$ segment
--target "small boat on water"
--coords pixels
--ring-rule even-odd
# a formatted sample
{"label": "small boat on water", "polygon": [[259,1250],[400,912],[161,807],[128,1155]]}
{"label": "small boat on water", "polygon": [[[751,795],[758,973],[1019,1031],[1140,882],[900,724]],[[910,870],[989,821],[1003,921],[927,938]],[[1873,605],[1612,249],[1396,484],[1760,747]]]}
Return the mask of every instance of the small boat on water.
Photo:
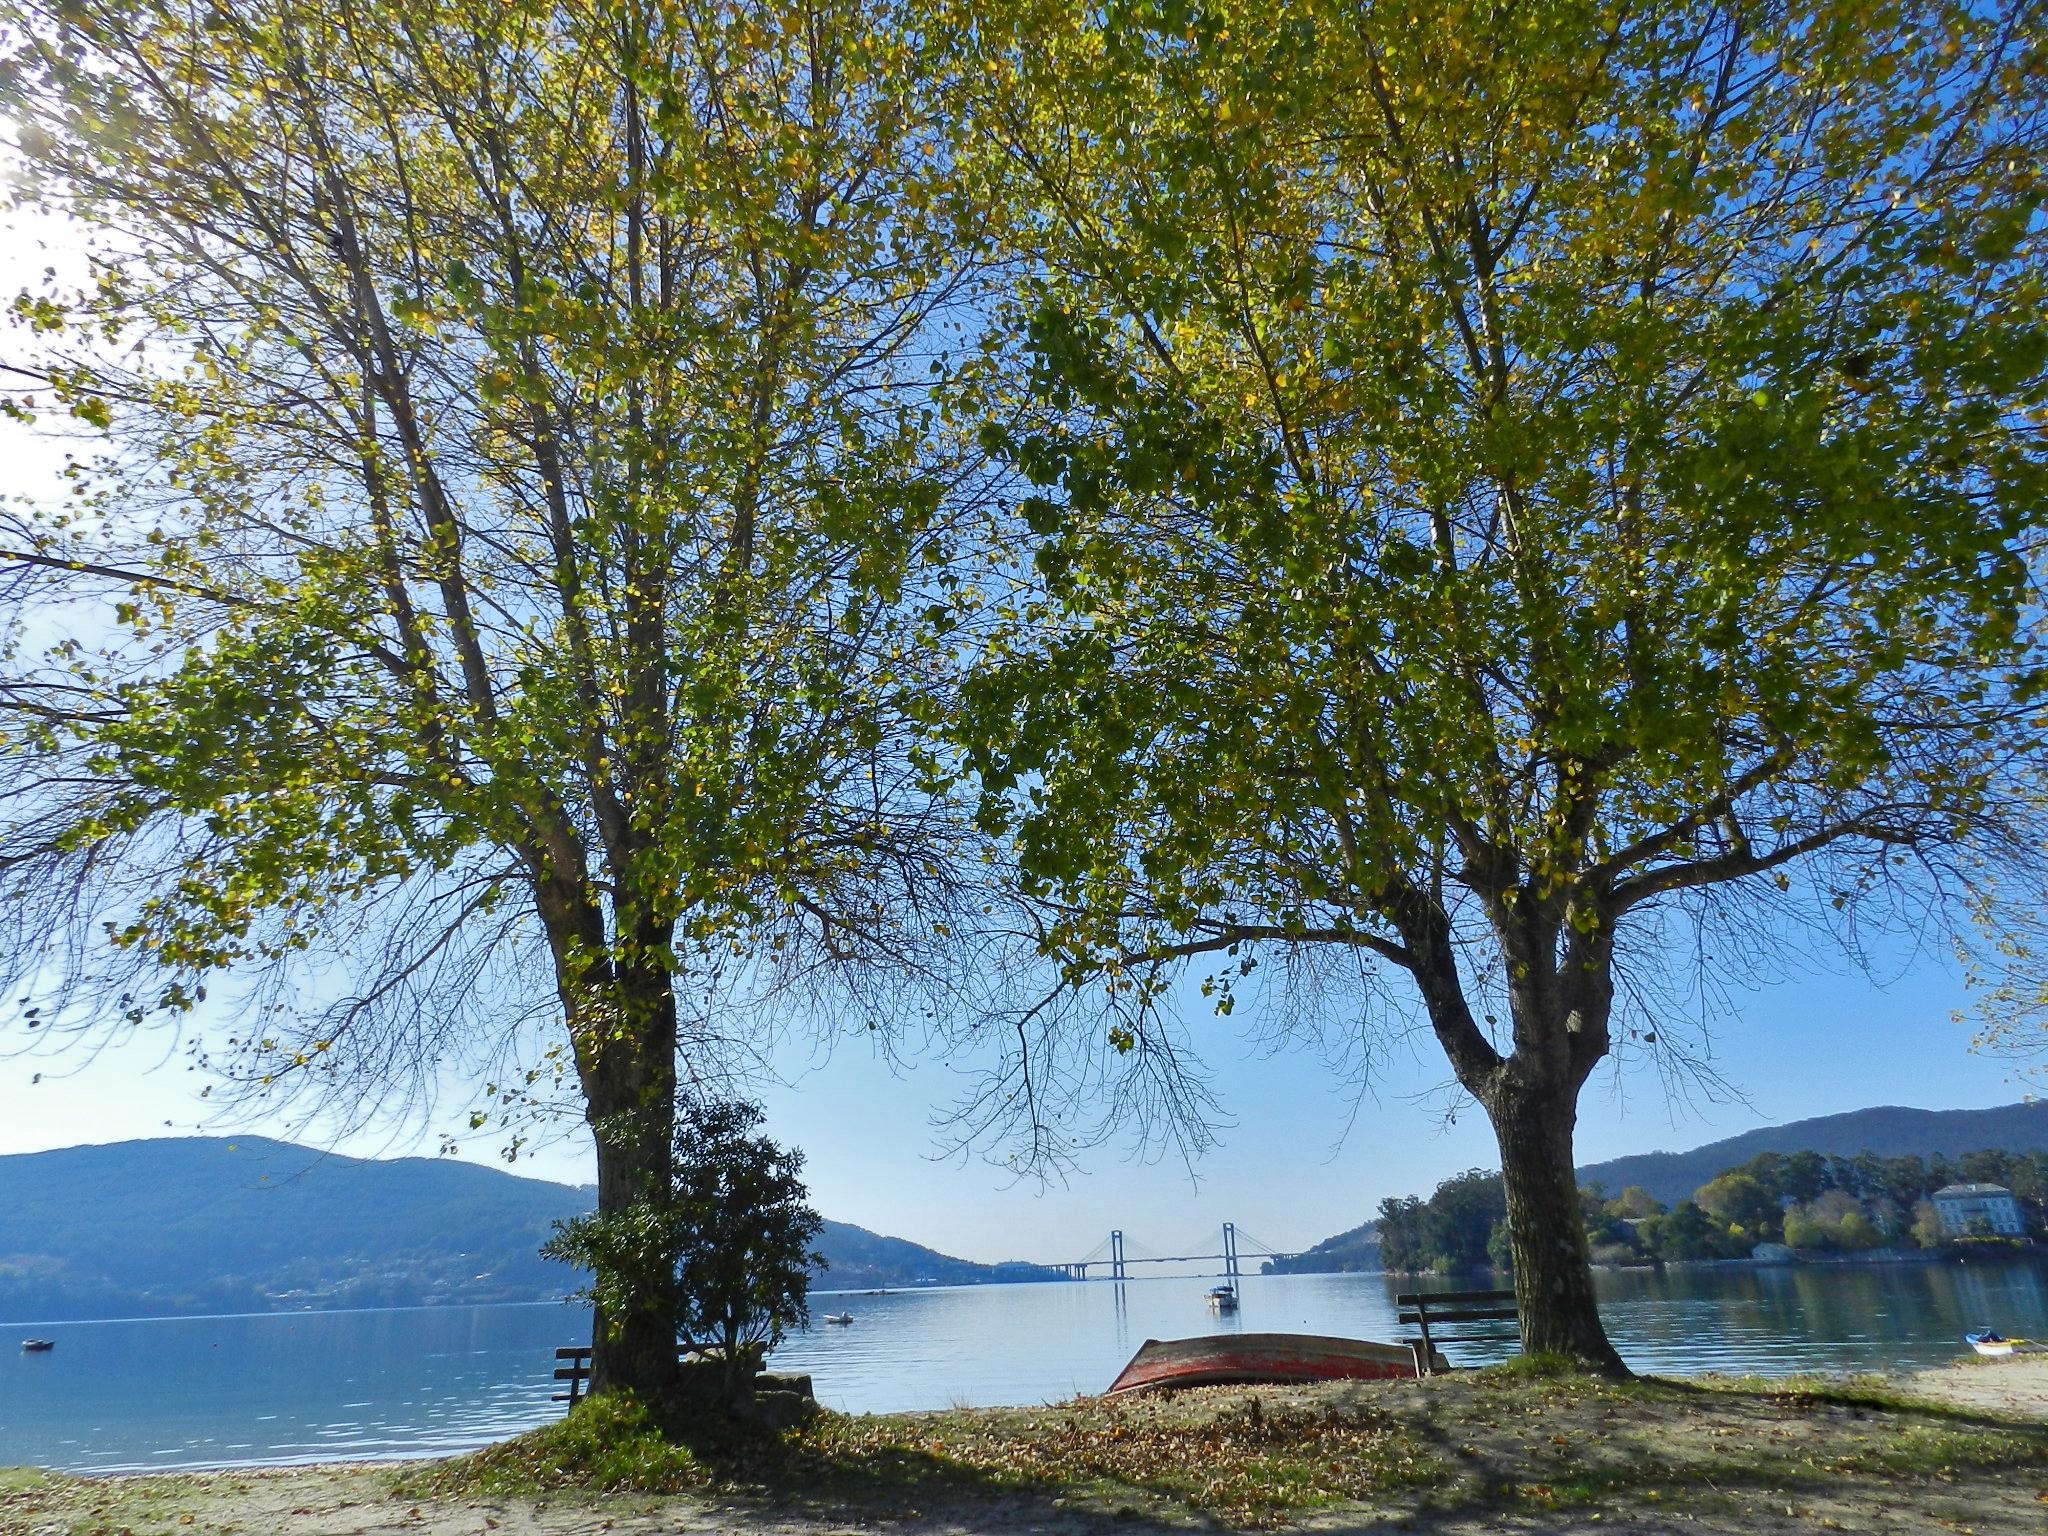
{"label": "small boat on water", "polygon": [[[1415,1350],[1406,1344],[1386,1344],[1347,1338],[1281,1333],[1247,1333],[1165,1341],[1147,1340],[1107,1390],[1110,1395],[1142,1389],[1242,1383],[1286,1383],[1346,1379],[1409,1379],[1415,1377]],[[1433,1369],[1449,1369],[1439,1353],[1432,1360]]]}
{"label": "small boat on water", "polygon": [[1994,1330],[1985,1329],[1966,1333],[1965,1339],[1980,1356],[1998,1358],[2021,1354],[2048,1354],[2048,1341],[2004,1338]]}
{"label": "small boat on water", "polygon": [[827,1313],[822,1320],[827,1324],[834,1325],[851,1325],[854,1320],[852,1313],[834,1314]]}
{"label": "small boat on water", "polygon": [[29,1338],[22,1341],[21,1348],[24,1352],[34,1353],[51,1352],[54,1348],[54,1340],[35,1338]]}
{"label": "small boat on water", "polygon": [[1239,1306],[1239,1298],[1233,1286],[1225,1284],[1210,1289],[1206,1294],[1206,1302],[1211,1309],[1219,1311],[1236,1311]]}

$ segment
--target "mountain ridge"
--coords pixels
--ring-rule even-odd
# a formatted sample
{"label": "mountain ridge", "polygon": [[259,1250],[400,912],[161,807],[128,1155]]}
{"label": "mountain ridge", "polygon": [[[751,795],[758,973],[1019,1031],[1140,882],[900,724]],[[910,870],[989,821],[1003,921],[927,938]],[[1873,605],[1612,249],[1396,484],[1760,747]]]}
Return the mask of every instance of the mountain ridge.
{"label": "mountain ridge", "polygon": [[[538,1254],[555,1223],[591,1209],[594,1187],[566,1185],[445,1158],[365,1159],[257,1136],[159,1138],[0,1156],[0,1318],[31,1320],[347,1306],[558,1300],[580,1284],[577,1273]],[[981,1265],[847,1223],[826,1220],[817,1245],[831,1265],[817,1281],[819,1289],[986,1283],[1051,1277],[1026,1266]]]}

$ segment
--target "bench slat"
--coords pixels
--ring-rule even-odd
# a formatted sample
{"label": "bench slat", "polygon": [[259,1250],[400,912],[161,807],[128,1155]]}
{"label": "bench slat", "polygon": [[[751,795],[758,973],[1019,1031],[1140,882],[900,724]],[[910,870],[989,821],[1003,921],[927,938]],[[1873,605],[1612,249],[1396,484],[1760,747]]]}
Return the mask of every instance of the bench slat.
{"label": "bench slat", "polygon": [[[555,1349],[555,1358],[563,1360],[581,1359],[588,1360],[594,1352],[590,1346],[562,1346]],[[705,1347],[684,1340],[677,1340],[678,1357]]]}
{"label": "bench slat", "polygon": [[[1518,1319],[1518,1312],[1512,1308],[1476,1309],[1447,1312],[1429,1311],[1426,1315],[1435,1335],[1435,1324],[1457,1325],[1462,1323]],[[1398,1315],[1398,1323],[1405,1325],[1418,1325],[1426,1318],[1423,1312],[1403,1312]]]}
{"label": "bench slat", "polygon": [[1502,1290],[1397,1294],[1394,1299],[1399,1306],[1425,1305],[1433,1309],[1441,1305],[1450,1305],[1468,1302],[1488,1302],[1512,1300],[1516,1294],[1512,1289]]}
{"label": "bench slat", "polygon": [[1519,1342],[1516,1334],[1438,1334],[1432,1331],[1432,1345],[1471,1343],[1493,1345],[1513,1344]]}

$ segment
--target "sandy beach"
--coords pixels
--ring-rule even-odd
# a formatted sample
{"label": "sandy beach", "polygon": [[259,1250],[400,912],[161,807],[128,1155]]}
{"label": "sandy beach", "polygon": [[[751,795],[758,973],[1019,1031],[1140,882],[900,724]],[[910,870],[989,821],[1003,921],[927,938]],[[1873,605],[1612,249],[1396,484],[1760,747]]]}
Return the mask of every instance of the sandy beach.
{"label": "sandy beach", "polygon": [[465,1462],[230,1471],[170,1476],[89,1478],[0,1473],[0,1532],[18,1536],[690,1536],[844,1536],[871,1529],[907,1536],[1085,1536],[1095,1532],[1291,1526],[1320,1533],[1692,1533],[1707,1536],[1779,1536],[1821,1530],[2035,1536],[2048,1527],[2048,1358],[1957,1364],[1884,1382],[1645,1381],[1621,1384],[1479,1372],[1433,1380],[1288,1389],[1211,1388],[1161,1398],[827,1420],[792,1443],[810,1458],[771,1478],[730,1470],[682,1492],[491,1493],[461,1486]]}
{"label": "sandy beach", "polygon": [[1905,1379],[1917,1394],[1949,1404],[2048,1422],[2048,1355],[2030,1355],[1997,1360],[1964,1359],[1941,1369],[1918,1372]]}

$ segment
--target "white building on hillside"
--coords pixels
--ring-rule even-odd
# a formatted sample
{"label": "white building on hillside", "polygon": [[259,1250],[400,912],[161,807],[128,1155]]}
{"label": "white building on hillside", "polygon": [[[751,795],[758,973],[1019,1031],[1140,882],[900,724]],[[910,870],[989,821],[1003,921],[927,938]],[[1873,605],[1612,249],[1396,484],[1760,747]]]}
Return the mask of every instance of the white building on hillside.
{"label": "white building on hillside", "polygon": [[2016,1199],[2010,1190],[2003,1186],[1985,1183],[1946,1185],[1931,1196],[1944,1237],[1961,1237],[1988,1229],[1993,1235],[2018,1237],[2024,1235],[2025,1229]]}

